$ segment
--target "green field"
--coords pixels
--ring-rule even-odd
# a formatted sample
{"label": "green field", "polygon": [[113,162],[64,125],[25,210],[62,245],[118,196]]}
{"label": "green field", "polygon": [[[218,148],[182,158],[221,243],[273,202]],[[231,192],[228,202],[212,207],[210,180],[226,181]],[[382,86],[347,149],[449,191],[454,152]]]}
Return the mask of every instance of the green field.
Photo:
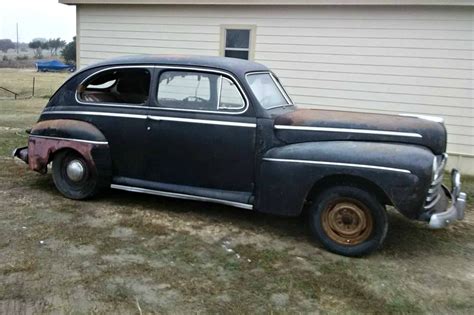
{"label": "green field", "polygon": [[[280,218],[218,205],[169,199],[137,194],[109,191],[92,200],[82,202],[65,199],[55,189],[50,175],[43,176],[29,171],[25,165],[14,161],[10,156],[12,148],[26,144],[27,136],[23,131],[33,125],[48,98],[68,75],[6,69],[0,69],[0,84],[21,92],[22,97],[28,97],[30,80],[35,76],[38,83],[38,97],[20,100],[0,99],[0,314],[47,313],[232,313],[236,314],[275,313],[351,313],[404,313],[474,314],[474,206],[471,202],[466,212],[466,220],[434,232],[421,223],[408,221],[390,209],[390,227],[385,246],[373,255],[356,260],[331,254],[310,239],[304,218]],[[467,177],[464,190],[474,197],[474,181]]]}

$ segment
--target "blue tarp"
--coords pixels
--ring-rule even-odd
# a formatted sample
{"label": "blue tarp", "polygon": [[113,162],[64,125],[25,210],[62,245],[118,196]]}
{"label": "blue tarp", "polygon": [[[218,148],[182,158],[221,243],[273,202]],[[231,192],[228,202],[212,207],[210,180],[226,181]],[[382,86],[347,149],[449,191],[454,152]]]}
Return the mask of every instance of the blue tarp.
{"label": "blue tarp", "polygon": [[65,64],[58,60],[38,60],[36,63],[37,70],[40,71],[57,71],[68,70],[73,68],[73,66]]}

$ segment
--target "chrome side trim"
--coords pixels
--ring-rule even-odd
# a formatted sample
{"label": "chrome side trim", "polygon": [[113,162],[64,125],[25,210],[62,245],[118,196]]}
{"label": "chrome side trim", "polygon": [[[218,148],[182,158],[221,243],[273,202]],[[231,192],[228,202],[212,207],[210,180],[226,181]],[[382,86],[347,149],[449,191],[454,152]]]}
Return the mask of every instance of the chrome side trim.
{"label": "chrome side trim", "polygon": [[[161,116],[154,116],[152,115],[147,117],[157,121],[163,120],[164,121],[172,121],[189,123],[202,124],[216,125],[227,126],[242,127],[251,128],[256,128],[256,123],[231,122],[231,121],[208,120],[204,119],[182,118],[175,117]],[[62,114],[85,115],[97,116],[116,117],[126,118],[141,119],[147,119],[146,115],[128,114],[117,113],[101,112],[77,111],[49,111],[42,114]]]}
{"label": "chrome side trim", "polygon": [[204,124],[213,125],[232,126],[239,127],[256,128],[256,123],[250,123],[234,122],[226,121],[208,120],[202,119],[180,118],[175,117],[159,116],[149,116],[150,119],[160,121],[166,121],[183,122],[187,123]]}
{"label": "chrome side trim", "polygon": [[43,138],[46,139],[59,140],[70,141],[86,143],[95,144],[108,144],[108,142],[106,141],[96,141],[80,139],[70,138],[60,137],[46,136],[40,135],[36,135],[30,134],[29,137]]}
{"label": "chrome side trim", "polygon": [[80,111],[47,111],[42,113],[43,114],[66,114],[85,115],[96,116],[117,117],[125,118],[142,119],[146,119],[147,117],[146,115],[130,114],[117,113],[105,112]]}
{"label": "chrome side trim", "polygon": [[324,132],[347,133],[370,134],[377,135],[381,135],[394,136],[405,137],[422,138],[422,135],[417,133],[401,132],[391,131],[377,130],[365,129],[343,128],[322,127],[304,126],[275,125],[274,128],[281,130],[289,130],[312,131]]}
{"label": "chrome side trim", "polygon": [[192,200],[216,203],[227,205],[250,210],[253,209],[253,205],[225,200],[191,195],[162,191],[148,189],[136,187],[115,184],[111,184],[112,189],[124,190],[126,191],[143,193],[161,196],[182,199],[188,200]]}
{"label": "chrome side trim", "polygon": [[333,162],[323,161],[303,160],[291,159],[269,158],[263,158],[263,160],[267,161],[280,162],[295,163],[310,164],[323,165],[338,166],[358,168],[373,169],[396,172],[412,174],[409,170],[380,166],[360,164],[350,163]]}

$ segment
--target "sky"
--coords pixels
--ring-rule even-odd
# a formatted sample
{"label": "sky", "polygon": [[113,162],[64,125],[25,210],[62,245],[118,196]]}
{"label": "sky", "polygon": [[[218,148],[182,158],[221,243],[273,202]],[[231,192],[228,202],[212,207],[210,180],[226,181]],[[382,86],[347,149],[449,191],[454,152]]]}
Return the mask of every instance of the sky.
{"label": "sky", "polygon": [[16,42],[16,23],[18,23],[19,29],[19,42],[28,42],[35,38],[55,38],[59,37],[69,42],[76,35],[75,6],[70,6],[58,3],[58,0],[0,0],[0,39],[8,38]]}

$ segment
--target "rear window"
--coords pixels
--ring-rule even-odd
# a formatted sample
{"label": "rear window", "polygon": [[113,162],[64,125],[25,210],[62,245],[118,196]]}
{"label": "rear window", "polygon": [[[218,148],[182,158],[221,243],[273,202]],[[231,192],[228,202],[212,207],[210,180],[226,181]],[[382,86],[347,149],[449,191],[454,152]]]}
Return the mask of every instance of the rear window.
{"label": "rear window", "polygon": [[78,88],[78,97],[80,101],[88,103],[94,103],[101,104],[105,103],[120,104],[143,104],[147,102],[149,96],[150,80],[150,72],[146,69],[134,68],[128,69],[113,69],[101,72],[91,77]]}

